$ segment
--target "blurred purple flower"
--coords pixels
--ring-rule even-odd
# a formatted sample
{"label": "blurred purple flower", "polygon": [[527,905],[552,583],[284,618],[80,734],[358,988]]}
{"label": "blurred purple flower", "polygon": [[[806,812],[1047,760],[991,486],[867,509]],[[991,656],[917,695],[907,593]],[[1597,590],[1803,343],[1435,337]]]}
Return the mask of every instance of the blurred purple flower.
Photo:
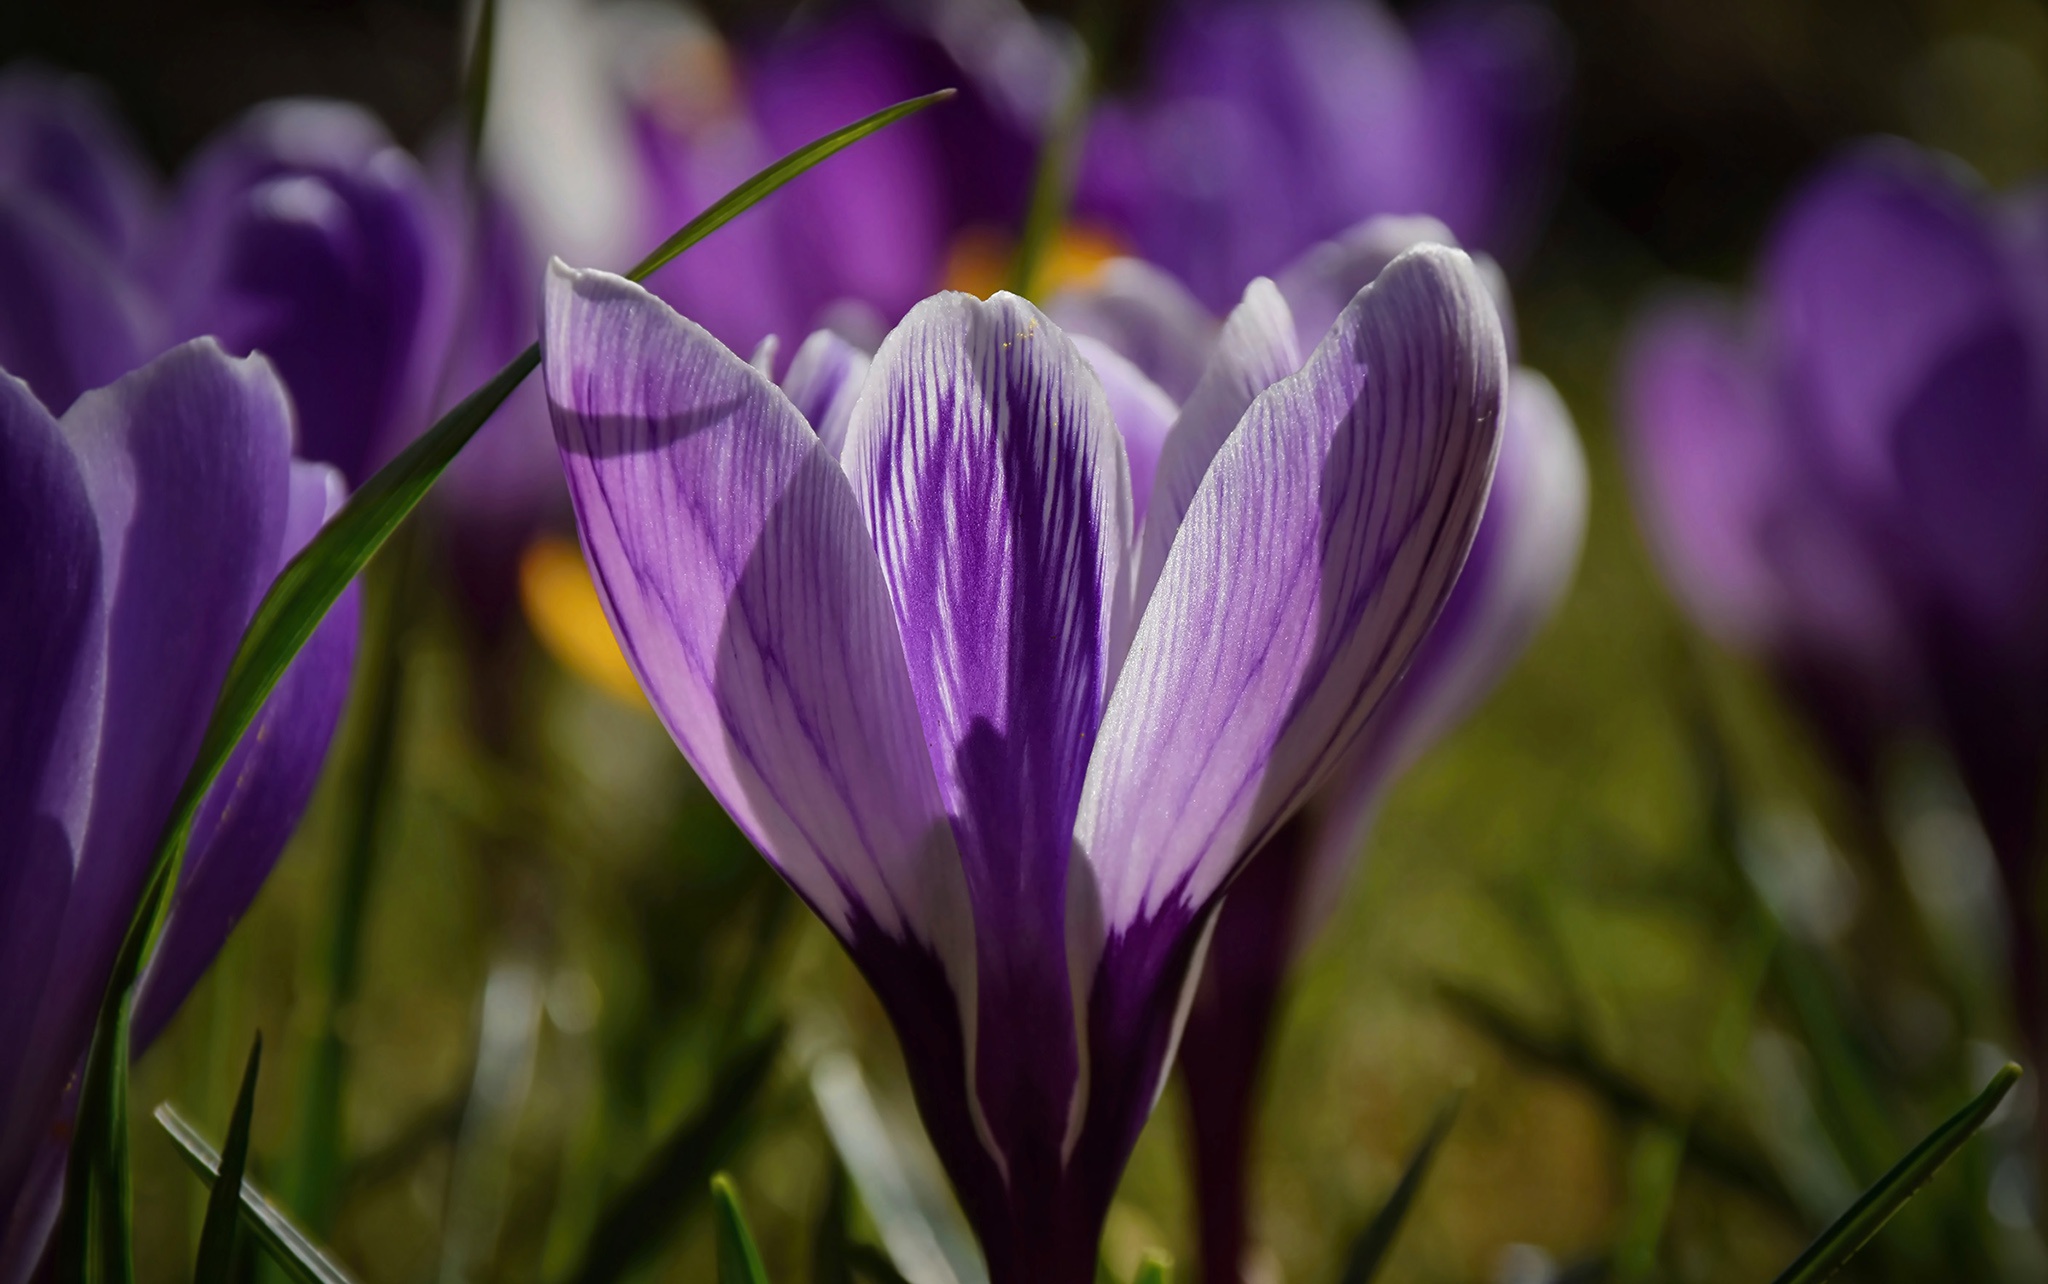
{"label": "blurred purple flower", "polygon": [[[292,406],[272,367],[260,358],[234,359],[208,338],[181,345],[104,388],[83,394],[57,419],[20,379],[0,376],[0,829],[11,843],[0,871],[0,1195],[0,1278],[13,1283],[33,1265],[53,1217],[66,1137],[66,1086],[84,1054],[102,991],[173,800],[191,764],[238,639],[268,583],[340,502],[341,482],[334,470],[292,458]],[[358,608],[347,596],[290,668],[199,810],[169,922],[144,978],[134,1021],[138,1049],[160,1031],[251,902],[307,802],[344,700]]]}
{"label": "blurred purple flower", "polygon": [[[1300,372],[1241,404],[1204,452],[1200,484],[1181,493],[1169,399],[1106,345],[1077,342],[1023,299],[943,294],[919,304],[879,347],[841,435],[700,328],[619,277],[556,268],[546,297],[544,372],[587,557],[633,669],[683,753],[738,823],[845,944],[892,1016],[925,1122],[1000,1283],[1091,1281],[1109,1198],[1162,1082],[1222,890],[1249,851],[1312,795],[1350,741],[1372,729],[1462,564],[1491,476],[1506,360],[1498,321],[1468,258],[1430,245],[1403,255],[1345,309]],[[819,391],[859,376],[857,351],[821,352],[805,404],[845,406]],[[1240,364],[1250,347],[1226,332],[1213,361]]]}
{"label": "blurred purple flower", "polygon": [[628,112],[644,209],[642,236],[652,245],[773,158],[893,102],[952,85],[962,92],[944,108],[895,125],[769,198],[749,218],[721,231],[715,246],[665,267],[649,287],[737,350],[748,351],[771,333],[791,341],[831,321],[871,343],[944,279],[950,246],[968,229],[1009,228],[1021,218],[1036,158],[1036,113],[1055,88],[1060,66],[1039,30],[1021,11],[996,2],[955,7],[927,22],[909,20],[882,3],[847,5],[831,17],[739,43],[729,61],[703,36],[668,37],[675,51],[664,60],[644,59]]}
{"label": "blurred purple flower", "polygon": [[[1247,1248],[1248,1167],[1259,1076],[1287,972],[1331,909],[1362,848],[1380,797],[1415,758],[1475,709],[1556,608],[1576,564],[1586,516],[1586,465],[1567,411],[1543,375],[1518,365],[1511,372],[1504,400],[1499,461],[1483,518],[1454,590],[1383,712],[1343,755],[1329,780],[1266,844],[1230,888],[1192,1007],[1178,1058],[1189,1089],[1204,1279],[1236,1281]],[[1195,305],[1141,262],[1115,264],[1095,287],[1055,299],[1052,314],[1168,370],[1188,365],[1187,340],[1217,354],[1168,432],[1155,503],[1182,503],[1198,487],[1217,446],[1248,402],[1299,365],[1299,354],[1392,259],[1418,243],[1456,244],[1447,228],[1431,219],[1380,217],[1312,249],[1270,282],[1256,282],[1219,330],[1188,315]],[[1501,277],[1484,258],[1478,262],[1505,324],[1510,306]]]}
{"label": "blurred purple flower", "polygon": [[[1756,299],[1745,314],[1697,299],[1669,304],[1644,322],[1626,362],[1625,389],[1640,520],[1680,599],[1710,633],[1767,661],[1793,692],[1854,785],[1872,790],[1879,752],[1901,731],[1932,732],[1948,744],[2001,861],[2024,953],[2033,948],[2043,778],[2048,772],[2048,204],[2039,190],[1993,201],[1951,162],[1898,144],[1878,144],[1843,158],[1797,195],[1771,236]],[[2042,1020],[2033,962],[2021,959],[2019,981],[2029,1027]]]}
{"label": "blurred purple flower", "polygon": [[1081,216],[1103,220],[1128,238],[1136,254],[1174,273],[1211,309],[1228,308],[1245,280],[1275,272],[1309,247],[1375,214],[1430,214],[1444,221],[1463,242],[1505,256],[1525,250],[1547,204],[1560,136],[1570,54],[1561,28],[1546,8],[1516,0],[1438,5],[1406,31],[1390,12],[1365,0],[1187,0],[1164,13],[1145,80],[1133,95],[1104,104],[1091,126],[1078,201]]}

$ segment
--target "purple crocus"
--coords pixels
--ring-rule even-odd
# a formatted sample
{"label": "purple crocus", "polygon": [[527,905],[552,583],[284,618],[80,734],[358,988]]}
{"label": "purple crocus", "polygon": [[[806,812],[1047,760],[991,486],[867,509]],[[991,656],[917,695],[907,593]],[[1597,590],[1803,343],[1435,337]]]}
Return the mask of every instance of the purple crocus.
{"label": "purple crocus", "polygon": [[[292,405],[268,361],[232,358],[205,338],[177,347],[54,416],[21,379],[0,374],[0,832],[10,836],[0,867],[0,1233],[0,1279],[14,1284],[34,1265],[54,1214],[67,1136],[67,1086],[85,1052],[102,992],[162,829],[197,748],[239,637],[270,580],[340,502],[340,479],[332,469],[294,459]],[[262,711],[199,812],[168,924],[149,965],[136,1010],[137,1047],[159,1032],[250,903],[305,806],[344,700],[357,612],[351,596],[324,622]]]}
{"label": "purple crocus", "polygon": [[[1506,384],[1500,454],[1492,490],[1468,560],[1440,617],[1371,729],[1350,747],[1324,786],[1272,836],[1226,900],[1188,1020],[1179,1058],[1189,1092],[1204,1277],[1217,1282],[1238,1280],[1248,1231],[1248,1170],[1259,1076],[1287,972],[1327,915],[1361,850],[1379,799],[1412,761],[1476,707],[1555,608],[1575,567],[1585,521],[1586,467],[1569,414],[1542,374],[1516,366]],[[1110,387],[1155,375],[1163,385],[1200,360],[1209,365],[1167,427],[1155,502],[1180,503],[1199,483],[1216,445],[1250,400],[1299,367],[1299,353],[1394,259],[1417,243],[1456,244],[1448,228],[1431,218],[1380,216],[1308,251],[1271,281],[1256,282],[1220,328],[1168,276],[1139,261],[1113,263],[1093,285],[1053,300],[1054,317],[1130,356],[1135,373],[1115,379],[1103,361],[1092,359]],[[1484,257],[1477,263],[1505,323],[1510,303],[1500,274]]]}
{"label": "purple crocus", "polygon": [[[1301,369],[1242,403],[1211,442],[1196,486],[1171,468],[1175,439],[1116,416],[1158,414],[1160,397],[1133,395],[1127,362],[1102,375],[1058,325],[1019,297],[942,294],[918,304],[875,353],[843,429],[807,421],[800,400],[639,287],[607,274],[554,269],[544,307],[543,370],[584,547],[612,625],[649,699],[702,780],[856,959],[897,1027],[923,1118],[1000,1284],[1090,1281],[1099,1233],[1124,1162],[1159,1092],[1217,905],[1244,858],[1312,796],[1352,743],[1375,726],[1462,565],[1491,477],[1507,361],[1499,322],[1473,264],[1458,250],[1424,245],[1400,257],[1343,309]],[[1225,333],[1212,360],[1220,370],[1259,360],[1266,334]],[[1131,484],[1155,442],[1160,452],[1149,496]],[[1295,339],[1278,295],[1268,318]]]}
{"label": "purple crocus", "polygon": [[1559,138],[1569,58],[1561,28],[1545,8],[1520,2],[1446,4],[1428,11],[1406,31],[1392,14],[1369,0],[1186,0],[1165,11],[1140,88],[1105,105],[1091,126],[1078,209],[1124,234],[1137,254],[1182,279],[1211,309],[1230,307],[1243,281],[1276,271],[1312,245],[1374,214],[1426,213],[1442,219],[1463,242],[1509,256],[1526,248],[1546,203]]}
{"label": "purple crocus", "polygon": [[951,86],[962,92],[942,110],[920,115],[876,136],[767,200],[752,217],[722,232],[716,252],[685,257],[656,274],[649,287],[736,349],[747,352],[768,335],[799,336],[829,322],[858,333],[870,343],[943,281],[949,247],[966,228],[1009,228],[1021,218],[1036,157],[1036,121],[1056,89],[1060,65],[1029,18],[998,5],[961,8],[950,24],[910,22],[881,4],[865,3],[737,45],[719,69],[729,80],[729,94],[706,98],[706,63],[718,57],[700,34],[668,37],[690,49],[638,78],[628,109],[648,243],[653,243],[775,157],[895,101]]}
{"label": "purple crocus", "polygon": [[1993,199],[1953,162],[1893,142],[1859,149],[1826,170],[1792,201],[1770,238],[1755,299],[1745,311],[1700,299],[1667,304],[1644,323],[1627,362],[1625,388],[1639,515],[1680,601],[1717,637],[1764,660],[1784,681],[1853,785],[1873,800],[1880,751],[1900,733],[1932,734],[1948,745],[2000,861],[2014,917],[2015,985],[2023,1025],[2039,1051],[2044,1017],[2037,927],[2043,781],[2048,771],[2048,204],[2039,190]]}

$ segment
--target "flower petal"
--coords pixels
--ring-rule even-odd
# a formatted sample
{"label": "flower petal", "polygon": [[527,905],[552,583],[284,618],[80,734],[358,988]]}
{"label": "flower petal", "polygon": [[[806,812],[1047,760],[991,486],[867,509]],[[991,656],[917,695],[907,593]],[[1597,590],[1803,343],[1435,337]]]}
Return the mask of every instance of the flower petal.
{"label": "flower petal", "polygon": [[1238,864],[1307,796],[1385,701],[1447,597],[1479,520],[1497,447],[1505,357],[1498,320],[1468,257],[1453,249],[1423,245],[1400,257],[1348,310],[1303,370],[1261,395],[1209,470],[1167,562],[1106,715],[1076,832],[1098,882],[1106,930],[1115,935],[1174,910],[1200,912]]}
{"label": "flower petal", "polygon": [[1176,402],[1184,401],[1193,391],[1203,371],[1216,331],[1216,323],[1207,310],[1174,277],[1139,259],[1118,259],[1102,266],[1092,287],[1061,294],[1050,303],[1049,314],[1070,333],[1099,339],[1127,358]]}
{"label": "flower petal", "polygon": [[868,925],[895,939],[947,945],[952,840],[922,738],[888,594],[846,479],[785,397],[753,368],[639,287],[609,274],[557,265],[549,273],[544,322],[544,376],[585,551],[614,631],[657,712],[700,776],[746,833],[836,932],[851,943]]}
{"label": "flower petal", "polygon": [[1294,812],[1381,708],[1448,594],[1480,516],[1496,450],[1506,358],[1497,315],[1464,254],[1431,244],[1407,252],[1353,302],[1303,369],[1260,395],[1213,463],[1175,542],[1105,715],[1076,826],[1076,910],[1069,923],[1078,986],[1086,985],[1089,1094],[1076,1167],[1119,1167],[1164,1082],[1226,881]]}
{"label": "flower petal", "polygon": [[1134,528],[1142,527],[1163,446],[1179,411],[1175,403],[1131,362],[1101,340],[1079,335],[1072,337],[1076,348],[1101,381],[1116,429],[1126,451],[1132,490]]}
{"label": "flower petal", "polygon": [[18,1087],[14,1117],[46,1122],[88,1036],[93,1013],[173,800],[190,766],[239,637],[274,570],[287,515],[291,408],[273,369],[262,358],[231,359],[209,338],[184,344],[110,386],[83,395],[60,422],[85,479],[100,531],[106,660],[90,813],[33,1040],[47,1054]]}
{"label": "flower petal", "polygon": [[[57,423],[20,380],[0,376],[0,834],[7,835],[8,855],[0,864],[0,971],[0,1101],[33,1100],[16,1089],[16,1076],[33,1046],[29,1038],[61,924],[91,791],[91,765],[96,747],[101,620],[99,531],[81,471]],[[0,1117],[0,1219],[25,1152],[8,1118]],[[62,1050],[37,1060],[66,1060]]]}
{"label": "flower petal", "polygon": [[[209,966],[269,875],[310,799],[346,700],[360,619],[360,591],[352,586],[340,599],[292,663],[235,750],[196,817],[176,899],[141,986],[134,1017],[134,1046],[148,1047]],[[275,570],[298,553],[340,506],[345,494],[338,474],[328,466],[293,462],[290,505]]]}
{"label": "flower petal", "polygon": [[1483,517],[1456,585],[1385,710],[1349,752],[1312,808],[1317,819],[1308,846],[1311,862],[1289,930],[1295,951],[1305,946],[1337,903],[1344,883],[1361,850],[1381,796],[1426,750],[1476,711],[1555,613],[1578,565],[1587,522],[1588,479],[1585,455],[1568,410],[1547,378],[1525,366],[1514,370],[1505,397],[1499,459]]}
{"label": "flower petal", "polygon": [[785,395],[816,431],[827,451],[836,459],[841,455],[854,405],[865,382],[871,359],[869,355],[832,330],[817,330],[808,337],[793,358],[781,386]]}
{"label": "flower petal", "polygon": [[1139,548],[1134,599],[1139,614],[1145,609],[1187,511],[1214,458],[1256,397],[1275,383],[1300,368],[1302,360],[1288,303],[1270,280],[1259,278],[1251,283],[1225,323],[1199,383],[1184,404],[1163,446],[1154,488],[1156,498],[1147,511]]}
{"label": "flower petal", "polygon": [[8,285],[0,295],[0,369],[26,380],[42,403],[61,412],[86,390],[102,386],[139,365],[149,353],[157,326],[143,297],[102,246],[53,207],[22,194],[0,191],[0,276]]}
{"label": "flower petal", "polygon": [[1023,299],[1000,292],[985,303],[965,294],[942,294],[919,304],[882,345],[853,417],[844,458],[890,587],[934,769],[957,835],[976,926],[979,1010],[1002,1016],[981,1026],[975,1089],[1013,1189],[1055,1190],[1077,1066],[1063,932],[1073,820],[1108,685],[1111,629],[1130,529],[1128,468],[1100,383],[1063,332]]}
{"label": "flower petal", "polygon": [[179,334],[214,334],[232,352],[262,351],[275,362],[299,408],[302,455],[336,465],[353,484],[424,426],[452,311],[456,254],[444,243],[424,174],[367,113],[347,103],[288,101],[260,107],[196,159],[180,199],[180,221],[159,265]]}
{"label": "flower petal", "polygon": [[114,261],[125,261],[138,246],[154,213],[154,180],[141,152],[97,84],[86,78],[19,63],[0,73],[0,187],[20,195],[31,194],[61,210]]}

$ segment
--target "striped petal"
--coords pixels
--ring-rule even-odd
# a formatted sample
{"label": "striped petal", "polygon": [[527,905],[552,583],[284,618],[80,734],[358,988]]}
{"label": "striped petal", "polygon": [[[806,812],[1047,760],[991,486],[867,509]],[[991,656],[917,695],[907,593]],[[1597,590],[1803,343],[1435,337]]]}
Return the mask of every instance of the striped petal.
{"label": "striped petal", "polygon": [[545,382],[584,548],[613,630],[650,701],[698,774],[748,835],[841,938],[855,944],[870,928],[893,940],[934,944],[948,921],[952,840],[923,742],[894,615],[847,480],[788,400],[758,371],[638,286],[606,273],[573,271],[557,263],[549,271],[543,332]]}
{"label": "striped petal", "polygon": [[817,330],[806,339],[793,358],[781,385],[783,392],[816,432],[830,455],[837,459],[842,453],[854,405],[867,376],[870,360],[869,355],[832,330]]}
{"label": "striped petal", "polygon": [[1174,539],[1211,463],[1254,400],[1275,383],[1300,368],[1302,360],[1289,305],[1271,281],[1261,277],[1251,283],[1225,323],[1200,380],[1177,416],[1162,450],[1154,486],[1155,498],[1147,510],[1139,548],[1134,600],[1140,614],[1149,601]]}
{"label": "striped petal", "polygon": [[1233,872],[1310,795],[1385,702],[1450,591],[1481,514],[1497,444],[1506,358],[1497,316],[1469,259],[1456,250],[1424,245],[1405,254],[1353,302],[1302,371],[1261,394],[1214,462],[1182,526],[1105,715],[1075,832],[1092,886],[1076,893],[1093,911],[1074,920],[1076,957],[1094,963],[1088,1023],[1093,1080],[1088,1115],[1110,1141],[1136,1130],[1157,1091],[1217,895]]}
{"label": "striped petal", "polygon": [[976,1184],[1018,1191],[1054,1192],[1078,1065],[1064,941],[1068,867],[1076,808],[1108,685],[1112,617],[1131,527],[1128,470],[1102,386],[1065,334],[1025,300],[1001,292],[985,302],[964,294],[942,294],[920,304],[883,343],[853,416],[845,457],[895,604],[934,771],[954,824],[975,920],[980,1011],[1002,1015],[980,1028],[975,1087],[1006,1183],[965,1178],[959,1156],[947,1157],[971,1214],[986,1235],[996,1214],[976,1206]]}

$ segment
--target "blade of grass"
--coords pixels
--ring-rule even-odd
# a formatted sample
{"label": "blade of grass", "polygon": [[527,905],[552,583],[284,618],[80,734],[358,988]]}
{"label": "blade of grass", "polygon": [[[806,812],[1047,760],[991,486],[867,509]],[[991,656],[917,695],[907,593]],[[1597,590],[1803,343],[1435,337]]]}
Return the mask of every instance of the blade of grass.
{"label": "blade of grass", "polygon": [[465,154],[473,170],[480,162],[488,109],[494,60],[497,7],[496,0],[482,0],[467,61],[463,102]]}
{"label": "blade of grass", "polygon": [[713,1177],[710,1184],[717,1226],[718,1284],[767,1284],[767,1276],[753,1236],[747,1223],[737,1190],[729,1175],[722,1172]]}
{"label": "blade of grass", "polygon": [[[1082,42],[1073,71],[1073,81],[1048,128],[1039,158],[1025,220],[1011,265],[1009,289],[1020,296],[1030,297],[1047,252],[1066,219],[1073,192],[1076,166],[1095,81],[1095,58],[1091,42]],[[1098,15],[1107,6],[1097,5]]]}
{"label": "blade of grass", "polygon": [[1978,1096],[1929,1134],[1831,1225],[1778,1279],[1775,1284],[1819,1284],[1839,1271],[1989,1119],[2023,1071],[2017,1064],[2008,1063],[1995,1074]]}
{"label": "blade of grass", "polygon": [[[354,1279],[249,1182],[242,1181],[239,1193],[240,1214],[246,1227],[268,1254],[296,1284],[355,1284]],[[212,1185],[221,1170],[221,1157],[197,1130],[168,1103],[157,1106],[154,1116],[200,1179]]]}
{"label": "blade of grass", "polygon": [[1463,1100],[1463,1089],[1455,1090],[1438,1108],[1426,1132],[1411,1155],[1396,1186],[1378,1212],[1352,1243],[1340,1284],[1369,1284],[1381,1268],[1426,1178],[1436,1154],[1454,1122]]}
{"label": "blade of grass", "polygon": [[734,1156],[752,1120],[754,1106],[784,1039],[779,1027],[739,1051],[724,1066],[699,1109],[685,1120],[644,1166],[640,1174],[609,1203],[588,1239],[581,1264],[566,1278],[574,1284],[613,1284],[640,1263],[671,1234],[708,1180]]}
{"label": "blade of grass", "polygon": [[[58,1240],[57,1277],[66,1284],[133,1284],[125,1107],[129,1013],[134,984],[162,925],[198,808],[271,691],[342,592],[422,500],[456,455],[541,360],[536,342],[463,400],[368,481],[278,576],[259,605],[238,647],[199,749],[160,836],[144,886],[109,977],[87,1057]],[[759,172],[693,219],[632,269],[627,276],[639,281],[799,174],[882,128],[953,95],[951,89],[896,104],[798,149]]]}
{"label": "blade of grass", "polygon": [[224,1146],[221,1162],[207,1204],[194,1270],[194,1284],[227,1284],[233,1274],[237,1243],[238,1213],[243,1185],[255,1091],[261,1059],[262,1042],[260,1031],[253,1041]]}

